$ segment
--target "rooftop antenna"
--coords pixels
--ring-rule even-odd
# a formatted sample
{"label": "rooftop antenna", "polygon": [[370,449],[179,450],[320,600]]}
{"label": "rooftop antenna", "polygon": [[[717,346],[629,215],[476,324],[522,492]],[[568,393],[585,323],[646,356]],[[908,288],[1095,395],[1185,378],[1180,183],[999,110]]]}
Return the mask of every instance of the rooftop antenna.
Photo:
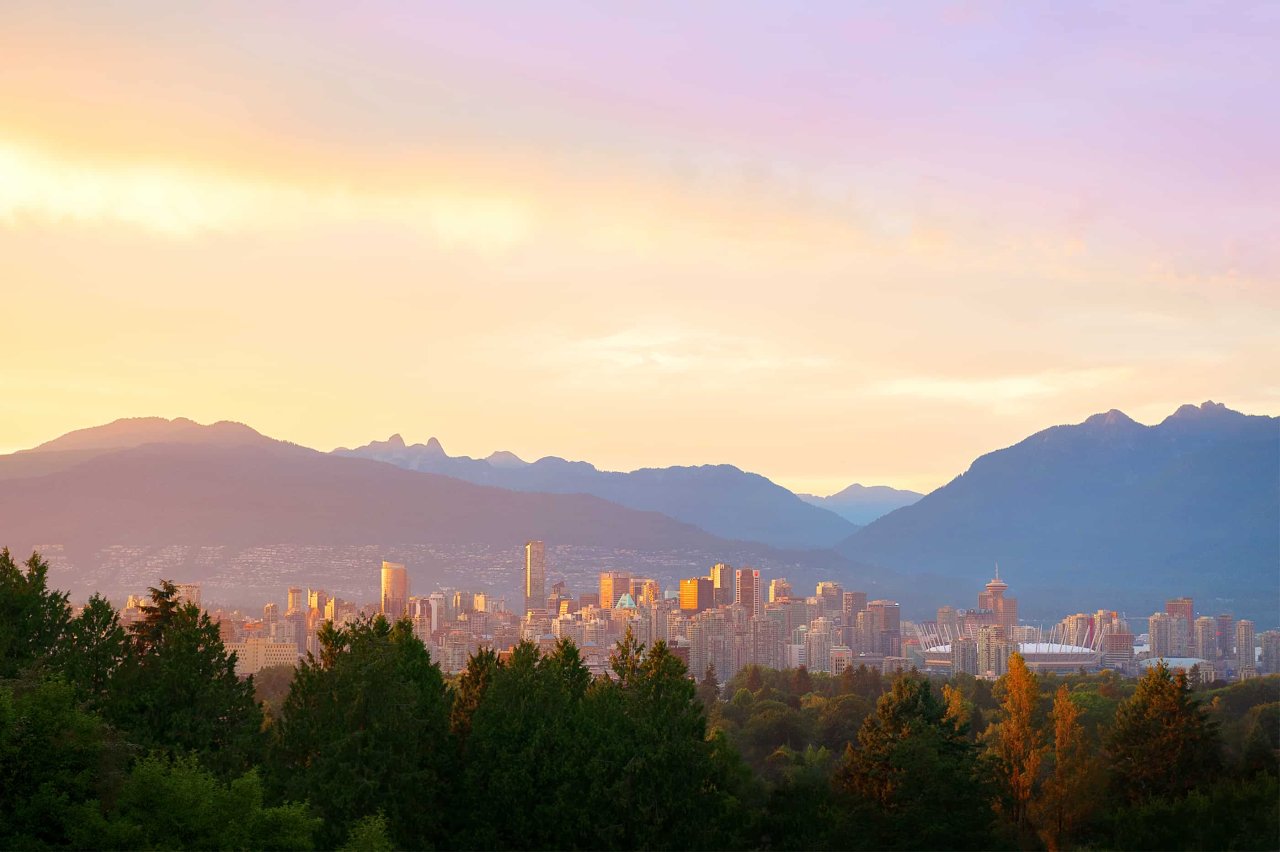
{"label": "rooftop antenna", "polygon": [[999,570],[998,561],[996,561],[995,564],[995,579],[999,580]]}

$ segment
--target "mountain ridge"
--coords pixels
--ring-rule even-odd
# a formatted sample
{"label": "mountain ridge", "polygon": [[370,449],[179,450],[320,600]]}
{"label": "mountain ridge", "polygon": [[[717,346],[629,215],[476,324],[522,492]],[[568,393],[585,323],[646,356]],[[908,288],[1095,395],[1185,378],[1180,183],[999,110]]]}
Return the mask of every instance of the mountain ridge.
{"label": "mountain ridge", "polygon": [[1256,592],[1275,587],[1275,571],[1280,562],[1280,418],[1241,414],[1211,401],[1199,406],[1185,406],[1156,425],[1143,425],[1115,410],[1090,417],[1081,423],[1049,427],[1013,445],[980,456],[958,477],[915,503],[872,522],[836,547],[844,556],[904,576],[930,577],[943,583],[977,575],[997,560],[1009,577],[1021,575],[1029,598],[1097,601],[1097,587],[1112,588],[1116,606],[1183,592],[1241,610],[1257,606]]}

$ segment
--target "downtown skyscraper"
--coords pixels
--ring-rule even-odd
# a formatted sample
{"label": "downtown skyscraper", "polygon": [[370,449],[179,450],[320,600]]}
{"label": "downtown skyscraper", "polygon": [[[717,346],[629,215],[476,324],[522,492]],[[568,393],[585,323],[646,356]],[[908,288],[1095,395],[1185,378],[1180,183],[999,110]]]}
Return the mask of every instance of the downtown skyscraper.
{"label": "downtown skyscraper", "polygon": [[525,544],[525,603],[524,610],[526,614],[530,612],[542,613],[546,606],[546,580],[545,545],[543,541],[533,540]]}

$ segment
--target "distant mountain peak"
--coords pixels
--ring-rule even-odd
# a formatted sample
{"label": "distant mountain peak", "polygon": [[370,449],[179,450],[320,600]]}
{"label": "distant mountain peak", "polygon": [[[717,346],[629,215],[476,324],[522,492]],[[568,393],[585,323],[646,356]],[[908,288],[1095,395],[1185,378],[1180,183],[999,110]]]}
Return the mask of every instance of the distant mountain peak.
{"label": "distant mountain peak", "polygon": [[1178,421],[1196,421],[1200,422],[1214,420],[1235,419],[1247,416],[1229,408],[1224,404],[1209,400],[1198,406],[1191,404],[1183,404],[1163,422]]}
{"label": "distant mountain peak", "polygon": [[395,448],[405,448],[405,443],[401,434],[395,433],[390,436],[385,443],[389,446]]}
{"label": "distant mountain peak", "polygon": [[1117,409],[1112,409],[1106,412],[1095,414],[1086,419],[1083,425],[1096,426],[1106,426],[1110,427],[1119,426],[1130,426],[1139,424],[1123,412]]}
{"label": "distant mountain peak", "polygon": [[189,443],[222,444],[277,443],[247,425],[238,422],[223,420],[206,425],[184,417],[170,418],[151,416],[118,419],[107,424],[75,430],[24,452],[123,449],[150,443]]}
{"label": "distant mountain peak", "polygon": [[429,438],[425,446],[426,452],[442,456],[446,455],[445,451],[441,443],[435,436]]}
{"label": "distant mountain peak", "polygon": [[527,466],[529,462],[526,462],[510,451],[500,450],[490,454],[485,460],[490,466],[497,468],[508,469],[519,468]]}

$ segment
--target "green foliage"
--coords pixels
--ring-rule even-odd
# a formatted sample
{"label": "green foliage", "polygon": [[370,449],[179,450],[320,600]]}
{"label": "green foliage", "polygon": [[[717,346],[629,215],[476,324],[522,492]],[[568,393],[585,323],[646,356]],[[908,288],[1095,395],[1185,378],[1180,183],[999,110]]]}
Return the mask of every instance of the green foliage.
{"label": "green foliage", "polygon": [[97,819],[99,793],[120,773],[124,755],[109,742],[109,732],[98,718],[76,707],[74,688],[61,680],[33,680],[0,685],[0,793],[0,849],[72,846],[74,838],[83,834],[81,827]]}
{"label": "green foliage", "polygon": [[143,608],[145,618],[131,627],[132,647],[111,678],[104,711],[107,719],[136,743],[148,749],[158,749],[170,755],[198,754],[206,766],[232,776],[246,771],[257,761],[261,746],[262,713],[255,700],[252,680],[240,680],[235,673],[234,657],[226,652],[216,625],[194,604],[178,604],[174,585],[164,580],[160,587],[151,589],[151,604]]}
{"label": "green foliage", "polygon": [[70,644],[70,652],[60,655],[61,668],[66,677],[77,687],[80,696],[92,706],[99,708],[107,699],[112,681],[127,657],[129,646],[127,635],[120,623],[116,611],[107,600],[94,594],[78,616],[70,622],[67,632],[67,640]]}
{"label": "green foliage", "polygon": [[71,616],[66,594],[49,590],[47,586],[48,565],[36,552],[21,566],[15,563],[7,547],[0,551],[0,679],[13,678],[28,668],[47,661],[59,651],[59,645],[64,639]]}
{"label": "green foliage", "polygon": [[1220,751],[1216,725],[1209,719],[1204,709],[1192,696],[1184,672],[1173,673],[1162,663],[1147,670],[1132,697],[1120,705],[1107,743],[1116,794],[1137,804],[1151,798],[1184,794],[1198,784],[1215,777],[1220,763]]}
{"label": "green foliage", "polygon": [[313,838],[321,823],[304,804],[287,804],[265,807],[262,781],[255,770],[226,783],[200,766],[194,756],[172,760],[154,755],[138,761],[119,793],[112,808],[91,835],[79,839],[101,849],[286,850],[314,849]]}
{"label": "green foliage", "polygon": [[[74,619],[64,594],[47,588],[47,567],[37,554],[20,567],[0,553],[0,794],[0,848],[450,848],[694,848],[843,849],[984,848],[1007,842],[1026,848],[1274,848],[1280,838],[1280,677],[1260,678],[1193,694],[1184,678],[1158,666],[1136,683],[1113,673],[1033,676],[1012,657],[1010,674],[996,684],[961,674],[947,681],[910,674],[890,678],[863,666],[839,675],[747,667],[720,689],[713,672],[696,682],[662,642],[647,650],[629,632],[611,654],[611,677],[592,678],[574,644],[562,640],[548,655],[526,642],[505,656],[479,651],[449,686],[407,621],[392,625],[379,618],[321,630],[319,657],[240,681],[211,621],[161,582],[137,625],[125,632],[108,602],[95,596]],[[259,701],[269,709],[268,746],[261,760]]]}
{"label": "green foliage", "polygon": [[339,848],[341,852],[391,852],[396,848],[390,839],[386,817],[380,812],[362,818],[353,825],[348,833],[346,842]]}
{"label": "green foliage", "polygon": [[980,769],[976,748],[946,713],[946,706],[935,697],[927,679],[905,674],[894,681],[891,691],[880,698],[874,715],[867,718],[858,736],[858,749],[848,748],[838,779],[839,788],[848,798],[874,804],[873,845],[888,848],[989,848],[992,844],[990,832],[989,785]]}
{"label": "green foliage", "polygon": [[308,800],[325,821],[319,840],[328,847],[342,841],[348,826],[380,811],[385,814],[393,842],[403,848],[425,848],[439,844],[443,830],[443,796],[455,757],[449,737],[449,699],[441,673],[406,619],[391,626],[380,616],[337,629],[330,626],[321,633],[321,659],[308,658],[299,668],[277,724],[273,726],[268,765],[270,787],[285,799]]}

